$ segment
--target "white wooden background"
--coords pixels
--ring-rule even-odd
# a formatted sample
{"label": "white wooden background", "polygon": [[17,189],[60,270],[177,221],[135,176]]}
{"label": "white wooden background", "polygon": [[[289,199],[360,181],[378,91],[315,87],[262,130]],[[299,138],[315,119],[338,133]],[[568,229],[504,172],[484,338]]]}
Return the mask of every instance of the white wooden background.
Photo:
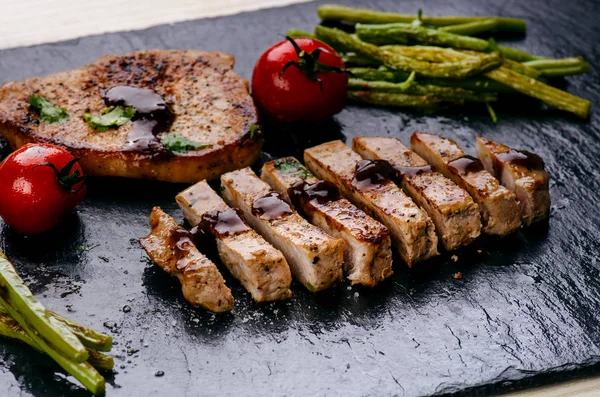
{"label": "white wooden background", "polygon": [[[11,48],[53,42],[109,32],[141,29],[151,26],[201,18],[232,14],[264,8],[285,6],[294,3],[306,2],[311,0],[0,0],[0,49]],[[564,383],[557,385],[510,394],[504,397],[600,397],[600,379],[593,378]]]}

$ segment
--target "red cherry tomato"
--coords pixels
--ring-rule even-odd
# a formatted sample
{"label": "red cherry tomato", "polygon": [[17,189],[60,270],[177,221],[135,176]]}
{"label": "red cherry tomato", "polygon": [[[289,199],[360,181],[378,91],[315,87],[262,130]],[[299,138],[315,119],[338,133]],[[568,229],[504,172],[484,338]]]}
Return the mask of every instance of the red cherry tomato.
{"label": "red cherry tomato", "polygon": [[58,225],[64,216],[75,208],[84,197],[86,192],[82,168],[68,151],[56,146],[47,144],[27,144],[11,154],[0,164],[0,215],[7,224],[23,234],[37,234],[48,230]]}
{"label": "red cherry tomato", "polygon": [[264,52],[257,61],[252,75],[252,94],[256,104],[262,115],[278,121],[289,122],[304,120],[309,121],[321,120],[338,113],[343,109],[347,93],[348,78],[341,58],[330,46],[316,39],[300,37],[281,41]]}

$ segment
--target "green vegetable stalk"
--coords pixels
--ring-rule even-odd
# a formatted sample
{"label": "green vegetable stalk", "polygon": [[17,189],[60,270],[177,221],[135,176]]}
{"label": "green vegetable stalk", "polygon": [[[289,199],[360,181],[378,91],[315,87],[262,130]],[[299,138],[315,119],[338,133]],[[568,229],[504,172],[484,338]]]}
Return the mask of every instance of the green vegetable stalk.
{"label": "green vegetable stalk", "polygon": [[461,35],[465,35],[470,36],[475,35],[489,31],[497,29],[501,24],[498,19],[493,18],[491,19],[484,19],[466,23],[446,26],[438,28],[438,30]]}
{"label": "green vegetable stalk", "polygon": [[[75,377],[85,387],[94,394],[99,394],[103,392],[105,388],[105,380],[88,362],[77,362],[64,356],[53,348],[51,345],[38,335],[38,330],[29,325],[25,317],[18,311],[11,307],[9,303],[0,297],[0,305],[4,307],[11,317],[15,319],[39,349],[48,355],[67,372]],[[84,348],[86,359],[90,356],[85,348]]]}
{"label": "green vegetable stalk", "polygon": [[[366,9],[345,7],[340,5],[327,4],[319,7],[318,12],[319,17],[324,20],[341,20],[351,22],[369,24],[379,24],[399,22],[410,23],[419,17],[416,15],[410,15]],[[497,30],[520,32],[525,32],[526,28],[525,20],[513,18],[483,16],[481,17],[447,16],[434,16],[422,15],[420,19],[423,24],[436,27],[463,24],[485,20],[493,19],[498,21]]]}
{"label": "green vegetable stalk", "polygon": [[317,26],[315,30],[317,37],[330,44],[335,43],[349,49],[358,54],[378,60],[390,68],[404,71],[415,72],[427,77],[461,78],[480,73],[492,67],[499,65],[501,61],[499,57],[495,54],[484,54],[480,57],[457,62],[439,63],[435,64],[418,60],[392,52],[362,41],[355,36],[342,31],[341,30]]}
{"label": "green vegetable stalk", "polygon": [[[36,299],[16,272],[14,268],[2,253],[0,253],[0,297],[6,304],[6,308],[13,318],[15,318],[24,329],[30,329],[29,334],[34,333],[37,338],[46,340],[59,352],[69,359],[79,363],[86,361],[88,357],[85,347],[67,326],[55,319]],[[21,320],[12,313],[17,313]]]}
{"label": "green vegetable stalk", "polygon": [[348,91],[348,98],[357,102],[381,106],[400,107],[432,107],[445,101],[440,98],[429,96],[424,96],[395,93],[386,93],[366,91]]}
{"label": "green vegetable stalk", "polygon": [[522,64],[528,67],[536,69],[545,77],[556,77],[586,73],[590,70],[590,65],[581,57],[569,57],[571,58],[555,59],[549,59],[529,61]]}
{"label": "green vegetable stalk", "polygon": [[533,78],[522,75],[505,67],[500,68],[490,71],[485,74],[487,77],[512,88],[517,91],[529,96],[537,98],[550,105],[569,112],[573,113],[578,116],[584,118],[588,117],[591,104],[586,100],[545,84]]}
{"label": "green vegetable stalk", "polygon": [[[475,77],[463,79],[419,79],[419,84],[460,88],[477,92],[502,93],[516,93],[513,89],[504,85],[488,79]],[[348,71],[354,76],[359,79],[370,81],[382,81],[395,83],[404,81],[410,76],[408,72],[393,70],[383,67],[377,69],[371,68],[349,68]]]}
{"label": "green vegetable stalk", "polygon": [[497,97],[495,93],[480,93],[461,88],[447,87],[423,84],[419,82],[413,82],[407,85],[403,83],[394,83],[382,81],[368,81],[357,79],[349,79],[349,89],[352,90],[376,92],[397,93],[402,93],[414,95],[430,96],[457,101],[484,102],[496,101]]}
{"label": "green vegetable stalk", "polygon": [[489,41],[478,38],[456,34],[406,23],[392,23],[394,24],[372,25],[357,24],[356,29],[356,34],[363,41],[379,45],[392,44],[405,44],[410,42],[471,50],[482,52],[498,51],[506,58],[521,62],[544,58],[532,55],[523,51],[509,47],[496,45],[495,41],[491,40]]}
{"label": "green vegetable stalk", "polygon": [[[72,375],[94,394],[101,394],[105,388],[105,379],[86,360],[90,359],[90,355],[95,356],[90,360],[105,368],[110,365],[111,359],[95,353],[90,353],[71,330],[68,325],[63,322],[55,315],[45,309],[35,298],[1,251],[0,254],[0,304],[2,319],[6,320],[8,315],[12,321],[8,323],[4,322],[0,329],[8,336],[13,337],[34,346],[51,357],[55,361],[66,371]],[[100,336],[101,334],[86,332],[87,336],[93,335]],[[22,333],[16,327],[15,322],[19,326]]]}
{"label": "green vegetable stalk", "polygon": [[[41,350],[17,322],[0,306],[0,336],[21,341],[39,351]],[[88,348],[87,350],[89,355],[88,362],[90,364],[95,368],[102,370],[112,370],[114,366],[114,361],[112,357],[102,354],[95,350]]]}

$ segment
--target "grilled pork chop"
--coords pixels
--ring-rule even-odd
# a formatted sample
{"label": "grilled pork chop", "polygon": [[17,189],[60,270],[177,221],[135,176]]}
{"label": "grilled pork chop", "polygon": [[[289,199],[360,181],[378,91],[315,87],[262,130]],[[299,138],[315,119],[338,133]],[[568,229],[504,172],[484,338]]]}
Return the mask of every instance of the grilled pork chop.
{"label": "grilled pork chop", "polygon": [[424,160],[405,146],[399,139],[382,137],[355,137],[353,141],[353,149],[364,158],[387,160],[398,173],[399,181],[407,195],[426,211],[432,219],[436,227],[437,232],[447,250],[453,250],[468,244],[480,235],[481,227],[480,215],[478,206],[466,192],[441,174],[432,170]]}
{"label": "grilled pork chop", "polygon": [[478,156],[488,171],[502,182],[500,183],[515,193],[521,207],[523,224],[528,225],[547,217],[550,209],[549,178],[544,168],[544,162],[540,157],[530,152],[514,150],[507,146],[478,136],[476,146]]}
{"label": "grilled pork chop", "polygon": [[[231,55],[218,52],[171,50],[150,50],[117,55],[105,55],[90,65],[44,77],[6,83],[0,86],[0,135],[8,141],[13,150],[29,142],[45,142],[64,146],[78,158],[87,175],[113,176],[193,183],[203,179],[215,179],[222,173],[247,166],[254,162],[261,150],[262,140],[256,133],[257,113],[247,89],[247,82],[233,71],[234,59]],[[102,132],[92,128],[83,118],[84,114],[100,115],[108,106],[108,90],[116,87],[123,88],[122,93],[135,92],[131,87],[148,89],[147,93],[156,94],[163,99],[174,118],[163,129],[151,128],[142,119]],[[62,123],[48,123],[41,121],[37,112],[28,104],[28,98],[34,94],[41,95],[56,106],[66,108],[69,119]],[[181,153],[170,151],[163,145],[166,134],[176,134],[203,146]],[[117,98],[124,104],[127,98]]]}
{"label": "grilled pork chop", "polygon": [[193,242],[193,236],[186,230],[178,225],[174,219],[165,213],[158,207],[154,207],[150,215],[151,233],[140,241],[150,258],[165,271],[180,280],[185,299],[193,305],[202,307],[213,312],[222,312],[229,311],[233,308],[234,299],[221,274],[215,264],[198,251]]}
{"label": "grilled pork chop", "polygon": [[218,251],[222,261],[234,276],[250,293],[256,302],[265,302],[290,298],[292,294],[289,288],[291,283],[291,273],[287,262],[282,253],[267,242],[241,219],[236,210],[229,207],[205,181],[201,181],[177,195],[176,200],[190,224],[208,231],[216,238]]}
{"label": "grilled pork chop", "polygon": [[[293,156],[269,162],[263,165],[261,173],[261,178],[272,186],[285,200],[301,209],[309,221],[333,236],[344,240],[344,269],[348,274],[348,279],[354,284],[359,284],[373,287],[388,277],[392,275],[391,239],[387,228],[366,214],[340,195],[338,189],[330,182],[323,181],[316,178]],[[292,196],[291,200],[288,191]]]}
{"label": "grilled pork chop", "polygon": [[500,184],[489,172],[485,170],[480,160],[467,155],[453,140],[428,133],[419,132],[412,135],[411,140],[412,149],[436,169],[468,192],[479,206],[481,213],[484,233],[496,235],[506,235],[521,227],[520,210],[514,194]]}
{"label": "grilled pork chop", "polygon": [[326,289],[338,282],[342,277],[343,249],[343,241],[328,235],[317,227],[310,224],[291,207],[249,168],[243,169],[221,175],[221,181],[224,199],[229,205],[239,208],[247,222],[285,255],[294,276],[308,289],[314,292]]}
{"label": "grilled pork chop", "polygon": [[386,170],[379,170],[380,163],[364,160],[341,141],[337,140],[304,150],[305,165],[318,177],[336,184],[342,193],[366,212],[385,225],[391,233],[392,242],[403,259],[409,267],[419,261],[438,255],[437,245],[438,241],[431,219],[385,175]]}

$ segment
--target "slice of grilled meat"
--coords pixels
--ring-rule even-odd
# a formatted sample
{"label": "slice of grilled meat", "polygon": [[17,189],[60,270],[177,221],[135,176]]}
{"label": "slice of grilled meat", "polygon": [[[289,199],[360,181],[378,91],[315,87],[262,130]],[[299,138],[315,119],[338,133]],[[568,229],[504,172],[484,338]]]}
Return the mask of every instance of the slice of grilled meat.
{"label": "slice of grilled meat", "polygon": [[515,150],[507,146],[482,137],[477,137],[476,146],[478,156],[488,171],[498,179],[500,183],[515,193],[520,205],[522,214],[522,220],[525,225],[547,218],[550,210],[549,178],[544,165],[544,161],[537,155],[531,152]]}
{"label": "slice of grilled meat", "polygon": [[495,235],[507,235],[520,227],[520,210],[514,194],[504,187],[486,170],[479,159],[467,155],[453,140],[428,133],[419,132],[412,135],[411,140],[412,149],[436,169],[468,192],[479,206],[481,213],[484,233]]}
{"label": "slice of grilled meat", "polygon": [[305,164],[317,177],[334,183],[345,196],[366,212],[385,225],[391,233],[392,241],[402,258],[410,267],[415,263],[439,254],[437,248],[438,239],[435,233],[434,226],[428,215],[400,190],[388,177],[391,170],[388,163],[369,160],[364,160],[341,141],[337,140],[304,150],[304,156]]}
{"label": "slice of grilled meat", "polygon": [[150,258],[165,271],[180,280],[185,299],[193,305],[202,307],[213,312],[224,312],[232,310],[234,299],[221,274],[213,262],[200,253],[193,242],[193,237],[191,233],[178,225],[174,219],[165,213],[158,207],[154,207],[150,215],[151,233],[140,241]]}
{"label": "slice of grilled meat", "polygon": [[268,241],[281,251],[285,256],[295,278],[311,291],[320,291],[330,287],[342,279],[343,247],[343,241],[328,235],[321,229],[310,224],[303,218],[249,168],[244,169],[221,175],[221,181],[224,199],[229,205],[240,209],[246,221]]}
{"label": "slice of grilled meat", "polygon": [[344,269],[352,283],[373,287],[388,277],[392,275],[392,265],[391,242],[388,229],[341,196],[337,188],[330,182],[317,179],[295,157],[287,157],[266,163],[262,167],[261,178],[268,183],[287,201],[300,209],[310,222],[319,227],[331,235],[344,240]]}
{"label": "slice of grilled meat", "polygon": [[198,226],[215,237],[219,254],[222,261],[233,275],[250,293],[256,302],[266,302],[290,298],[292,294],[289,288],[291,283],[291,273],[286,260],[281,252],[275,248],[246,224],[235,209],[229,207],[209,185],[206,181],[201,181],[178,194],[175,198],[186,218],[192,226]]}
{"label": "slice of grilled meat", "polygon": [[435,225],[438,235],[441,239],[446,250],[453,250],[468,244],[480,235],[481,229],[481,223],[478,205],[472,199],[469,194],[443,175],[435,171],[419,156],[404,145],[399,139],[383,137],[355,137],[353,141],[353,149],[365,159],[378,159],[388,161],[397,172],[396,181],[400,183],[405,193],[427,212]]}
{"label": "slice of grilled meat", "polygon": [[[14,150],[28,142],[46,142],[65,147],[76,156],[87,174],[98,176],[114,176],[178,182],[196,182],[203,179],[215,179],[222,173],[247,166],[254,162],[261,150],[262,140],[256,133],[257,113],[247,89],[247,82],[233,71],[234,59],[231,55],[218,52],[171,50],[149,50],[118,55],[105,55],[90,65],[44,77],[6,83],[0,86],[0,133]],[[103,132],[93,129],[83,118],[84,114],[100,115],[107,107],[118,104],[136,107],[142,97],[128,97],[141,94],[151,101],[158,97],[164,111],[170,114],[168,119],[150,120],[144,118],[157,116],[157,112],[141,117],[145,110],[140,108],[133,120],[117,128],[111,128]],[[41,95],[56,106],[65,108],[70,116],[66,122],[52,124],[41,121],[37,111],[29,105],[28,98],[34,94]],[[171,152],[164,144],[165,134],[176,134],[203,146],[195,150],[186,150],[185,144]],[[108,92],[117,86],[117,91]]]}

